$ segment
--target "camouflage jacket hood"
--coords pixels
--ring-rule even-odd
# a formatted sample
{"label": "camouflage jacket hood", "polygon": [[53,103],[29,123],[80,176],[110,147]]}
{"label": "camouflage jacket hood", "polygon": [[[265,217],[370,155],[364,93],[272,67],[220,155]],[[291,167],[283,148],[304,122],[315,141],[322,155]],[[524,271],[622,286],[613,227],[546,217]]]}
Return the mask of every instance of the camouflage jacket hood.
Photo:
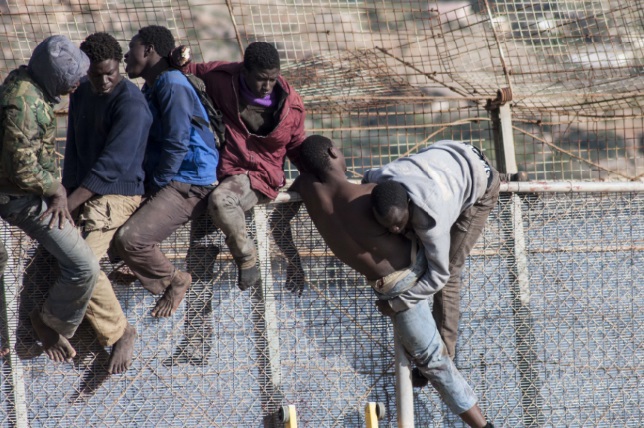
{"label": "camouflage jacket hood", "polygon": [[56,103],[60,101],[60,95],[64,94],[74,87],[85,74],[89,66],[88,56],[63,35],[56,35],[47,38],[34,49],[28,65],[28,70],[33,79],[43,91],[48,101]]}

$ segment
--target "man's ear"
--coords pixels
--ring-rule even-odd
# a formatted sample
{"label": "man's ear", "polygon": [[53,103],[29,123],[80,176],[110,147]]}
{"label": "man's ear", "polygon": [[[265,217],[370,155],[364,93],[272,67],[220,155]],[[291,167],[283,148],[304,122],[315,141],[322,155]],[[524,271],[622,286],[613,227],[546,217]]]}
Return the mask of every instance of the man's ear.
{"label": "man's ear", "polygon": [[332,146],[328,148],[328,153],[330,157],[334,159],[338,158],[339,153],[338,152],[336,147]]}
{"label": "man's ear", "polygon": [[146,45],[144,51],[145,55],[148,56],[153,53],[155,52],[155,50],[154,45],[153,45],[149,44],[151,45]]}

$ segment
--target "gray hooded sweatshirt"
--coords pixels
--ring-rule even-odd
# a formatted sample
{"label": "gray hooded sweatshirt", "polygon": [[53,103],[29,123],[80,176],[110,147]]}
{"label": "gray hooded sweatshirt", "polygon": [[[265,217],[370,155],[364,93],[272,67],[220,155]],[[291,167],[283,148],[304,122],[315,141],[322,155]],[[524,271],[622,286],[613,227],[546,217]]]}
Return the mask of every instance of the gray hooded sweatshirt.
{"label": "gray hooded sweatshirt", "polygon": [[60,102],[60,95],[67,93],[73,88],[86,73],[89,66],[89,58],[64,35],[55,35],[47,38],[34,48],[28,66],[28,71],[32,78],[43,91],[48,101],[54,103]]}
{"label": "gray hooded sweatshirt", "polygon": [[362,181],[366,183],[381,183],[392,179],[405,187],[413,204],[412,225],[415,233],[422,243],[428,264],[427,272],[421,277],[416,286],[389,302],[394,310],[399,311],[409,308],[419,301],[424,300],[444,287],[450,276],[449,268],[450,230],[462,212],[473,205],[486,191],[488,178],[482,161],[469,144],[444,139],[413,155],[398,159],[378,169],[370,170],[366,172]]}

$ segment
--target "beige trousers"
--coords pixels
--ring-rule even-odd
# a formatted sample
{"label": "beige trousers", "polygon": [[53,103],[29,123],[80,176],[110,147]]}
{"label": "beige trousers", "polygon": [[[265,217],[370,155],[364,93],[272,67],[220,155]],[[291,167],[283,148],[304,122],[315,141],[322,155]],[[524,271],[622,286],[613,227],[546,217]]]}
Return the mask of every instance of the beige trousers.
{"label": "beige trousers", "polygon": [[[104,195],[93,197],[84,204],[78,220],[78,224],[87,243],[98,260],[105,256],[115,233],[118,229],[139,207],[141,200],[140,196]],[[128,323],[110,282],[105,273],[101,270],[89,304],[85,316],[95,330],[98,339],[102,346],[111,346],[121,338]]]}

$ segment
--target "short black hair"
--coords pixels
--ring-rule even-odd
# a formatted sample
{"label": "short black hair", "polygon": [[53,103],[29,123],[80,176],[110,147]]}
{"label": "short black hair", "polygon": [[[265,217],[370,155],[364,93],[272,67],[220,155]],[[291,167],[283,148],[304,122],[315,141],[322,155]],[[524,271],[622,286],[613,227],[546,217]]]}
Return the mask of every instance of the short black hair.
{"label": "short black hair", "polygon": [[390,209],[395,208],[405,209],[408,205],[408,195],[404,186],[396,181],[389,180],[376,185],[373,189],[371,195],[371,200],[372,206],[378,215],[384,217],[388,214]]}
{"label": "short black hair", "polygon": [[88,36],[81,44],[80,48],[89,58],[92,63],[99,63],[108,60],[115,60],[119,62],[123,59],[123,52],[121,46],[115,38],[109,34],[104,32],[98,32]]}
{"label": "short black hair", "polygon": [[244,53],[244,67],[249,71],[256,70],[263,70],[280,69],[280,60],[278,51],[272,44],[265,42],[254,42],[249,44]]}
{"label": "short black hair", "polygon": [[162,57],[168,57],[170,53],[175,46],[175,40],[170,30],[163,26],[153,25],[152,25],[141,28],[138,32],[138,36],[141,38],[142,44],[154,46],[156,52]]}
{"label": "short black hair", "polygon": [[300,156],[300,160],[305,171],[315,174],[319,174],[329,170],[331,166],[328,150],[333,146],[333,142],[329,138],[319,135],[311,135],[304,140],[301,146]]}

